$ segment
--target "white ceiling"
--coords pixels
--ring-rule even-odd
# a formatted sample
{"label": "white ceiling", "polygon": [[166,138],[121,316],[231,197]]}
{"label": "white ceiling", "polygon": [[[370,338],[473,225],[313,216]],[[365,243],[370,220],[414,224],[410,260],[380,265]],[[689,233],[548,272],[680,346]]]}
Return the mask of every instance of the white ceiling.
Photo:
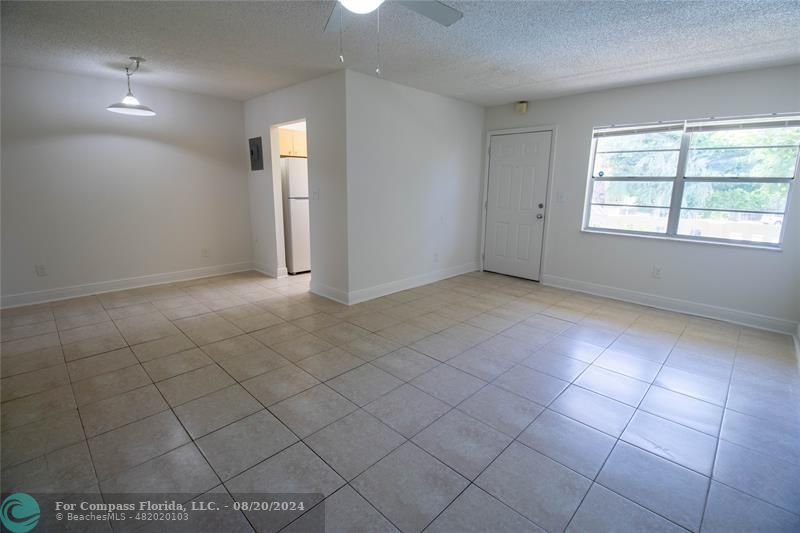
{"label": "white ceiling", "polygon": [[[634,1],[514,1],[446,2],[464,12],[464,18],[447,29],[390,1],[381,10],[382,76],[402,84],[486,105],[588,91],[597,89],[782,64],[800,63],[800,1]],[[141,55],[148,59],[137,79],[142,83],[243,100],[339,69],[338,34],[322,32],[334,2],[12,2],[2,1],[2,63],[124,79],[119,69],[129,55]],[[371,74],[375,67],[375,15],[349,15],[345,17],[345,67]]]}

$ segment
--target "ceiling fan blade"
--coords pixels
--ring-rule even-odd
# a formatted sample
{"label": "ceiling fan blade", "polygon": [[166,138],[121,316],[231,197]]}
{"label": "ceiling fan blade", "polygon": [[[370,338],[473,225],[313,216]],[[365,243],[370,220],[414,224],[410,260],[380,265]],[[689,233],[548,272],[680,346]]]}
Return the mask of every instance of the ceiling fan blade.
{"label": "ceiling fan blade", "polygon": [[345,8],[337,1],[329,17],[325,27],[325,32],[340,32],[341,10]]}
{"label": "ceiling fan blade", "polygon": [[435,1],[431,1],[411,0],[407,1],[403,0],[397,0],[395,3],[401,4],[411,10],[445,26],[450,26],[459,20],[463,17],[463,13],[441,2]]}

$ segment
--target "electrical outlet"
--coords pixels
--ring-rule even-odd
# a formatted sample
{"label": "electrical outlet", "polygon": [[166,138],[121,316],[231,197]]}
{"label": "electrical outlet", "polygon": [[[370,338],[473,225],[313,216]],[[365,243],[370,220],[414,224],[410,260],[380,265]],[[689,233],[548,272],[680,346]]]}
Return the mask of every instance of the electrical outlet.
{"label": "electrical outlet", "polygon": [[652,273],[652,277],[655,279],[661,279],[661,267],[655,266],[653,266]]}
{"label": "electrical outlet", "polygon": [[43,277],[47,276],[47,271],[45,265],[41,264],[37,264],[33,267],[35,267],[35,273],[37,277]]}
{"label": "electrical outlet", "polygon": [[209,257],[209,252],[208,248],[202,248],[201,251],[201,256],[205,258]]}

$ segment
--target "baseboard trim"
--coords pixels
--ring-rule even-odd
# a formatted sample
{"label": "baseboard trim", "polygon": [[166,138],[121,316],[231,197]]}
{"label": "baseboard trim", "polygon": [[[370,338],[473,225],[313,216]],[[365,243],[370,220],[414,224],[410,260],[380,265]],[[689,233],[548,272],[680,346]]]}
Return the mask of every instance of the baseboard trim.
{"label": "baseboard trim", "polygon": [[250,262],[235,263],[210,266],[165,273],[154,274],[87,284],[5,295],[0,298],[0,305],[3,309],[67,299],[78,297],[161,284],[170,283],[253,270],[263,272]]}
{"label": "baseboard trim", "polygon": [[277,278],[287,277],[288,275],[288,271],[286,267],[279,267],[277,271]]}
{"label": "baseboard trim", "polygon": [[427,273],[367,288],[348,292],[348,303],[352,305],[401,291],[432,283],[455,276],[478,270],[480,265],[475,261],[440,270]]}
{"label": "baseboard trim", "polygon": [[648,306],[666,310],[679,312],[707,318],[722,320],[759,329],[773,331],[795,335],[800,327],[798,323],[789,320],[717,306],[666,297],[648,293],[576,280],[545,274],[540,281],[544,285],[582,292],[590,294]]}
{"label": "baseboard trim", "polygon": [[347,292],[315,282],[313,275],[312,277],[309,291],[317,295],[330,299],[342,304],[349,305]]}

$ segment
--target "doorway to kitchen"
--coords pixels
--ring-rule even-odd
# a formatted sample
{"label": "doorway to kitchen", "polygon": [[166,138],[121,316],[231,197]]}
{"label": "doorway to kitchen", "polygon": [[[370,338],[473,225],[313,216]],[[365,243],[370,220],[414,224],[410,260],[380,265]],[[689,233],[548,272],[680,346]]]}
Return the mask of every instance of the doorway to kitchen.
{"label": "doorway to kitchen", "polygon": [[307,140],[305,120],[279,125],[278,131],[281,201],[282,199],[284,249],[286,270],[289,275],[305,274],[311,272],[311,261],[310,208]]}

